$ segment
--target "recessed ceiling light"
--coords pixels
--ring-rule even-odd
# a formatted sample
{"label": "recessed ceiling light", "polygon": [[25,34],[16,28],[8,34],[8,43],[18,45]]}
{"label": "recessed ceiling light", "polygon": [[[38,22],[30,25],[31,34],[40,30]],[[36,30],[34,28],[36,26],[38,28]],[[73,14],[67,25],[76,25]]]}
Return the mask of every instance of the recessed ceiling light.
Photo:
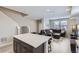
{"label": "recessed ceiling light", "polygon": [[52,10],[48,9],[45,11],[49,12]]}

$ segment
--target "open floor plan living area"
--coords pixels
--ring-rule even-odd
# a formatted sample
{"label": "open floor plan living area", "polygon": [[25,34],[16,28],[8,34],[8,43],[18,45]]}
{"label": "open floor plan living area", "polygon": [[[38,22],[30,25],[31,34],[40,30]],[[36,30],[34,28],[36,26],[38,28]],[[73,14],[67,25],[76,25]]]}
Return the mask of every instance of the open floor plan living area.
{"label": "open floor plan living area", "polygon": [[0,53],[79,53],[79,6],[0,6]]}

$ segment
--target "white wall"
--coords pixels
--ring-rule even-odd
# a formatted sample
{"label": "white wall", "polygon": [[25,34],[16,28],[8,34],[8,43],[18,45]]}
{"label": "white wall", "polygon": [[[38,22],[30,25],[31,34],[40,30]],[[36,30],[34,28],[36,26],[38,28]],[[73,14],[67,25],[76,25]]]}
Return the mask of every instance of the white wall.
{"label": "white wall", "polygon": [[71,16],[79,16],[79,6],[72,6]]}
{"label": "white wall", "polygon": [[27,16],[24,17],[17,13],[13,11],[5,9],[0,9],[3,13],[4,13],[9,17],[19,24],[21,26],[26,25],[30,27],[31,32],[36,32],[37,30],[36,26],[37,28],[36,24],[36,21],[35,20],[31,20],[27,18]]}
{"label": "white wall", "polygon": [[0,11],[0,37],[7,37],[12,36],[16,34],[16,29],[17,23],[15,22],[10,18]]}
{"label": "white wall", "polygon": [[79,17],[76,17],[76,23],[79,24]]}

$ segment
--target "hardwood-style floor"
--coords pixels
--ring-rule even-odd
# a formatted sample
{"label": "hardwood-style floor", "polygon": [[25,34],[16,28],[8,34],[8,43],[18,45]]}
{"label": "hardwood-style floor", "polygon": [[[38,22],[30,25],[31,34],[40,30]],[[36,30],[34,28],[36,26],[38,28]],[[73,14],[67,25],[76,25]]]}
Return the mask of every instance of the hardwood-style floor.
{"label": "hardwood-style floor", "polygon": [[0,46],[0,53],[13,53],[13,42],[9,42],[11,43],[6,45]]}
{"label": "hardwood-style floor", "polygon": [[[52,51],[49,53],[71,53],[70,46],[70,39],[64,38],[63,40],[57,41],[52,41]],[[13,53],[13,42],[12,44],[2,47],[0,47],[0,53]]]}

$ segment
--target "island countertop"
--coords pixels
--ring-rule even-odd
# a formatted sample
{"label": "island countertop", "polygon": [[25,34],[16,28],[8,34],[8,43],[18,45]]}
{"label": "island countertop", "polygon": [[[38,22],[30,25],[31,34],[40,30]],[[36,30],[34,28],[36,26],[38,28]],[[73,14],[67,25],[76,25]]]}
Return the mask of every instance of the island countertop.
{"label": "island countertop", "polygon": [[50,37],[48,36],[41,35],[28,33],[26,34],[15,35],[14,38],[18,39],[34,47],[35,48],[39,47],[39,46],[49,40]]}

